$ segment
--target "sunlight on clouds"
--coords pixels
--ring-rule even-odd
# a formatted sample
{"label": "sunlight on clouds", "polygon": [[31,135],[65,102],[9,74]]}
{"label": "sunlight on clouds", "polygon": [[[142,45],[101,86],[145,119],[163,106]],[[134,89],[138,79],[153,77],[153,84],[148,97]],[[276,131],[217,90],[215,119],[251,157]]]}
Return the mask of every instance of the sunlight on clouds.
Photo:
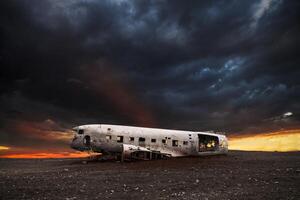
{"label": "sunlight on clouds", "polygon": [[283,131],[268,133],[259,134],[251,136],[251,135],[231,137],[229,137],[229,149],[232,150],[256,151],[277,151],[281,152],[296,151],[300,151],[300,130],[290,130],[286,131]]}
{"label": "sunlight on clouds", "polygon": [[9,150],[10,148],[11,147],[4,146],[0,146],[0,150]]}
{"label": "sunlight on clouds", "polygon": [[255,5],[253,15],[252,17],[253,19],[252,23],[249,25],[253,28],[257,28],[256,27],[259,21],[267,12],[271,12],[276,9],[281,2],[280,0],[261,0],[260,2]]}
{"label": "sunlight on clouds", "polygon": [[14,130],[26,136],[31,138],[35,138],[43,140],[54,141],[60,141],[69,142],[72,138],[74,134],[72,130],[63,128],[53,121],[53,120],[48,119],[42,122],[21,121],[15,124],[14,123],[13,131]]}

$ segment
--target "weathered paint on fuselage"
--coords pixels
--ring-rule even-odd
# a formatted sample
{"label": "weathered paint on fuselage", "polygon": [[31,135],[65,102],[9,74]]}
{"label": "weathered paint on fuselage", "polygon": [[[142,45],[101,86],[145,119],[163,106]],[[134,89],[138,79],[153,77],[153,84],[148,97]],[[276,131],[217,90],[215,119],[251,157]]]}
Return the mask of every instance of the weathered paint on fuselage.
{"label": "weathered paint on fuselage", "polygon": [[[228,148],[227,139],[225,135],[203,132],[199,132],[163,129],[126,126],[102,124],[94,124],[92,125],[84,125],[73,128],[77,131],[71,145],[72,148],[82,151],[87,150],[91,150],[95,152],[110,153],[121,153],[124,149],[124,145],[133,145],[139,147],[143,147],[151,151],[156,151],[164,154],[168,154],[173,157],[186,156],[209,155],[218,154],[227,154]],[[203,152],[199,152],[198,148],[199,146],[198,134],[202,135],[206,135],[218,137],[218,146],[215,151]],[[90,136],[90,144],[87,146],[84,141],[85,136]],[[123,142],[118,142],[118,137],[123,137]],[[173,140],[178,141],[177,146],[173,144]],[[77,130],[83,130],[83,134],[79,134]],[[145,138],[144,142],[139,141],[139,138]],[[162,143],[164,139],[167,143]],[[134,138],[133,142],[130,138]],[[155,139],[155,142],[150,140]]]}

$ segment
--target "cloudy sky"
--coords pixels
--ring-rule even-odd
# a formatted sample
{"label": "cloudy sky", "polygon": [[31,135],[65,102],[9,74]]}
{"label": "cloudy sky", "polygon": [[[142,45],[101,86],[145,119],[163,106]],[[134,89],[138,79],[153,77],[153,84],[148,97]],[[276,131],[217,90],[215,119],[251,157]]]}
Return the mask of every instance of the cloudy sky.
{"label": "cloudy sky", "polygon": [[[109,1],[81,0],[68,1],[54,0],[2,0],[0,4],[0,36],[1,40],[0,59],[1,66],[0,81],[0,145],[27,148],[34,146],[36,148],[63,148],[66,144],[71,127],[89,123],[104,123],[191,130],[213,130],[239,134],[296,128],[300,128],[300,57],[299,53],[300,17],[300,2],[279,0],[220,1],[139,1],[113,0]],[[289,112],[293,115],[283,115]]]}

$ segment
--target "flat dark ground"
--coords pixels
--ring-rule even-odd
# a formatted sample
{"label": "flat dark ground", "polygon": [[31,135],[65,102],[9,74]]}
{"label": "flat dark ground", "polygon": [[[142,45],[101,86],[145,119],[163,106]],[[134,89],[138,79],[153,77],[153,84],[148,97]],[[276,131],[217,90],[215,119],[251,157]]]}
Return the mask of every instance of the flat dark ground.
{"label": "flat dark ground", "polygon": [[151,161],[127,162],[123,163],[117,162],[89,162],[85,165],[82,159],[0,159],[0,199],[99,199],[211,199],[215,200],[224,199],[300,199],[300,152],[283,153],[242,152],[232,151],[226,156],[182,158],[165,160]]}

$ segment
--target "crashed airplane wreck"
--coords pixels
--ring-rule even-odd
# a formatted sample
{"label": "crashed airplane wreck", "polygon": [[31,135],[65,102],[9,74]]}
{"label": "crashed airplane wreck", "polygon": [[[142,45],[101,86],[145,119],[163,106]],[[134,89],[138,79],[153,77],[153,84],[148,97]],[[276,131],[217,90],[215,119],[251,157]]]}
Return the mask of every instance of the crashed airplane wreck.
{"label": "crashed airplane wreck", "polygon": [[171,157],[197,156],[226,154],[228,151],[228,143],[226,135],[207,132],[201,132],[187,131],[150,128],[127,126],[103,124],[94,124],[90,125],[84,125],[73,128],[75,135],[71,143],[71,147],[76,150],[101,153],[102,157],[113,157],[122,161],[127,160],[142,160],[163,159]]}

